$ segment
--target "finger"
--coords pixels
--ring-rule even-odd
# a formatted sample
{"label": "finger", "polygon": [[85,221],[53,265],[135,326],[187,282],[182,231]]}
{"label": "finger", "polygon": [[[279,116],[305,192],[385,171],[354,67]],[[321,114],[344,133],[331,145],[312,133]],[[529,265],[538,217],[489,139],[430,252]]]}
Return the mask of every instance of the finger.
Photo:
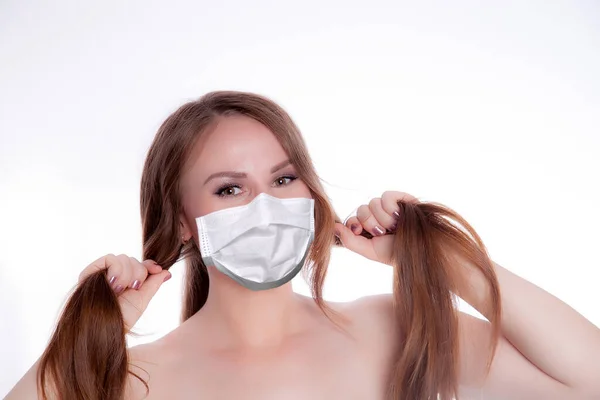
{"label": "finger", "polygon": [[113,254],[109,254],[99,258],[86,267],[79,275],[79,282],[80,282],[86,279],[91,275],[99,271],[106,271],[106,275],[108,280],[110,284],[113,284],[117,276],[121,275],[123,267],[119,261],[119,258]]}
{"label": "finger", "polygon": [[78,283],[84,280],[94,273],[95,273],[101,270],[105,270],[109,267],[106,262],[108,257],[116,257],[112,253],[101,257],[94,261],[85,268],[80,274],[78,278]]}
{"label": "finger", "polygon": [[131,276],[131,281],[128,285],[131,289],[138,290],[146,279],[148,275],[148,270],[146,266],[138,261],[135,257],[129,257],[132,271]]}
{"label": "finger", "polygon": [[167,270],[164,270],[157,274],[149,275],[146,280],[142,286],[138,291],[142,297],[142,301],[144,305],[144,309],[152,298],[163,284],[172,277],[171,273]]}
{"label": "finger", "polygon": [[361,205],[357,211],[357,217],[363,228],[365,230],[374,236],[381,236],[385,234],[385,229],[380,225],[375,217],[371,211],[368,205]]}
{"label": "finger", "polygon": [[400,209],[398,205],[399,200],[400,201],[418,203],[418,199],[415,197],[407,193],[395,191],[386,191],[381,195],[382,205],[383,209],[389,214],[395,216],[396,219],[399,219],[400,215]]}
{"label": "finger", "polygon": [[142,264],[146,267],[149,274],[154,274],[159,273],[164,269],[159,265],[153,260],[149,259],[142,261]]}
{"label": "finger", "polygon": [[355,235],[360,235],[363,229],[361,224],[357,217],[353,216],[348,218],[345,224],[345,226],[349,228]]}
{"label": "finger", "polygon": [[359,235],[355,235],[349,228],[344,225],[340,223],[335,223],[335,230],[336,234],[342,243],[344,247],[345,247],[372,260],[376,260],[376,256],[374,252],[372,244],[370,240],[364,237]]}
{"label": "finger", "polygon": [[371,212],[375,218],[379,226],[383,228],[388,231],[393,231],[396,227],[397,219],[391,214],[386,212],[383,207],[381,198],[373,198],[369,204],[369,208]]}
{"label": "finger", "polygon": [[109,277],[109,282],[114,290],[116,294],[120,294],[128,287],[131,282],[132,272],[133,274],[133,269],[130,263],[130,257],[124,254],[119,254],[121,255],[116,256],[116,262],[114,265],[110,265],[106,275]]}

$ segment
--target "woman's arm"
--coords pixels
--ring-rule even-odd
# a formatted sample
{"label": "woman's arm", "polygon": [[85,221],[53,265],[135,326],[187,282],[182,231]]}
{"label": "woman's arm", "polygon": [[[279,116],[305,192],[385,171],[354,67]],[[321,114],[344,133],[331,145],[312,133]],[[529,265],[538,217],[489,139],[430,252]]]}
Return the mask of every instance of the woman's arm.
{"label": "woman's arm", "polygon": [[[408,193],[389,191],[357,209],[357,216],[335,225],[336,236],[345,247],[373,261],[391,265],[400,269],[395,284],[396,297],[404,301],[414,288],[418,313],[428,312],[425,308],[440,304],[449,312],[448,303],[440,303],[435,295],[447,294],[446,290],[452,290],[487,318],[492,320],[491,291],[492,278],[483,274],[494,271],[497,277],[502,313],[502,318],[498,322],[501,334],[489,375],[484,380],[490,342],[492,338],[491,325],[461,313],[459,321],[459,383],[461,390],[469,399],[600,399],[600,330],[567,305],[543,290],[494,263],[483,262],[487,255],[479,237],[463,218],[453,210],[436,203],[420,202]],[[431,355],[421,356],[407,355],[407,363],[400,365],[400,378],[405,386],[411,378],[408,368],[421,360],[437,362]],[[429,334],[437,340],[447,334],[430,321],[424,321]],[[426,346],[426,340],[418,340],[423,329],[416,329],[408,333],[416,346]],[[391,308],[393,296],[387,296],[382,310]],[[421,270],[432,262],[432,277]],[[451,367],[446,358],[438,370]],[[414,386],[421,390],[428,385],[418,382]],[[428,294],[423,285],[435,285]],[[472,265],[468,259],[478,260],[482,265]],[[378,326],[384,330],[390,324],[383,322]],[[399,318],[393,312],[389,312],[389,319]],[[425,371],[420,371],[421,376],[433,377]],[[382,234],[386,231],[396,232],[392,235]],[[365,229],[372,238],[362,234]],[[448,259],[457,254],[463,254],[454,259]],[[453,384],[449,378],[444,385]],[[402,268],[408,268],[404,277]]]}
{"label": "woman's arm", "polygon": [[[497,264],[493,263],[499,281],[502,298],[501,338],[490,373],[485,382],[480,382],[487,355],[486,348],[489,342],[489,323],[463,314],[460,319],[461,337],[461,385],[467,398],[501,399],[508,398],[513,399],[528,398],[585,399],[600,398],[600,330],[569,306],[544,290],[514,274]],[[472,289],[463,298],[488,319],[488,310],[486,306],[487,291],[482,279],[473,273],[470,282]]]}

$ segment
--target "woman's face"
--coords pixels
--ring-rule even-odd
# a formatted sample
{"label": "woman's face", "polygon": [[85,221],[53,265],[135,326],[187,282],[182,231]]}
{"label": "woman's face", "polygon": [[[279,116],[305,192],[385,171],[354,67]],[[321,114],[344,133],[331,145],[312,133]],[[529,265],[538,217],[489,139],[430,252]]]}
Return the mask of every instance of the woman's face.
{"label": "woman's face", "polygon": [[312,198],[310,191],[303,181],[297,177],[295,167],[289,163],[288,156],[269,129],[255,120],[244,116],[231,116],[220,119],[213,131],[205,132],[197,143],[191,155],[189,164],[182,177],[182,192],[185,215],[182,220],[186,238],[197,235],[195,222],[195,218],[218,210],[247,204],[259,194],[264,193],[280,198]]}

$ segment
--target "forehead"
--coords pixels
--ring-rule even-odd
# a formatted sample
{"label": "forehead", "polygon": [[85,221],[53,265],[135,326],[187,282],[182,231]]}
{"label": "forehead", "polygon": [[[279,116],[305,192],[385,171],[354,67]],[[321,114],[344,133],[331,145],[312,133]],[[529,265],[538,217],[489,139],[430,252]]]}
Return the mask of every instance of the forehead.
{"label": "forehead", "polygon": [[199,173],[208,175],[218,170],[228,169],[235,170],[257,170],[264,166],[270,168],[276,163],[284,160],[288,157],[276,137],[266,126],[251,118],[243,116],[229,116],[220,118],[214,127],[203,134],[196,144],[190,158],[191,168]]}

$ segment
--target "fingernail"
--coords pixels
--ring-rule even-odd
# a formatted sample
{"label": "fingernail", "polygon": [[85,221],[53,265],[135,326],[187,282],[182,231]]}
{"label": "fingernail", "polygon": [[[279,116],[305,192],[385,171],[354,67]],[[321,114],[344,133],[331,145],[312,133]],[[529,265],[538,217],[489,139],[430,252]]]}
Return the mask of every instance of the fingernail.
{"label": "fingernail", "polygon": [[124,288],[123,287],[123,286],[119,284],[119,285],[116,286],[115,291],[118,294],[122,292]]}
{"label": "fingernail", "polygon": [[169,272],[166,273],[168,273],[165,277],[163,281],[164,282],[168,281],[172,276],[173,275]]}
{"label": "fingernail", "polygon": [[375,225],[374,230],[376,234],[376,236],[380,236],[384,234],[385,232],[381,227],[377,226],[376,227]]}
{"label": "fingernail", "polygon": [[358,224],[353,223],[352,225],[351,223],[350,229],[351,229],[353,233],[357,234],[357,232],[359,228]]}
{"label": "fingernail", "polygon": [[109,281],[109,285],[112,286],[112,285],[115,281],[116,280],[116,276],[112,276]]}
{"label": "fingernail", "polygon": [[394,211],[393,214],[398,220],[400,217],[400,215],[398,211]]}
{"label": "fingernail", "polygon": [[141,286],[141,282],[139,280],[135,280],[132,285],[131,288],[137,290]]}

